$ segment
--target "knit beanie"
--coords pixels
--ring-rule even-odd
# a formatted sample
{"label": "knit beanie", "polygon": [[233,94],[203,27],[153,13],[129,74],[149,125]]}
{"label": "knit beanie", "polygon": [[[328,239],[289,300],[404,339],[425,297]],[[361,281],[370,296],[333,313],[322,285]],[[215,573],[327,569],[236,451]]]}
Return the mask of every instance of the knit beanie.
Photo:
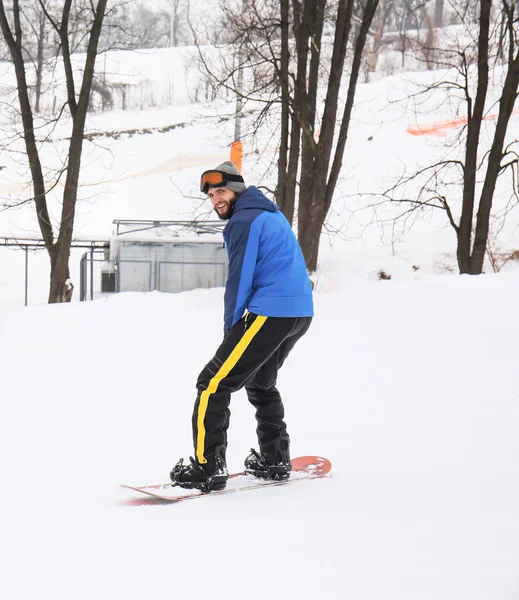
{"label": "knit beanie", "polygon": [[[241,176],[241,174],[232,161],[226,161],[215,167],[214,171],[215,170],[234,175]],[[235,181],[226,181],[225,185],[221,186],[234,192],[240,195],[246,189],[246,185],[244,183]]]}

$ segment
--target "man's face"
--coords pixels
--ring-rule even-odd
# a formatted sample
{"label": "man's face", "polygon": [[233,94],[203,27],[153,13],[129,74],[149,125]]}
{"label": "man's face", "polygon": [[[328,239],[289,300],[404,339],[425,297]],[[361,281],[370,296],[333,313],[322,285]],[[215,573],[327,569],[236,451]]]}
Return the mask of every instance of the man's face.
{"label": "man's face", "polygon": [[208,195],[211,201],[213,207],[219,218],[223,220],[227,220],[231,217],[233,205],[237,197],[236,193],[226,188],[209,188]]}

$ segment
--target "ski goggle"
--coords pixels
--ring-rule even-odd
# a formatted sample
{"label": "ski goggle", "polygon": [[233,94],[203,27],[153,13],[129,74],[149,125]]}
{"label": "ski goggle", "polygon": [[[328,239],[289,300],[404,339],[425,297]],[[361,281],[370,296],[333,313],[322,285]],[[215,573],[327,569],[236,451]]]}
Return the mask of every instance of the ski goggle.
{"label": "ski goggle", "polygon": [[201,192],[207,194],[209,187],[225,187],[226,182],[239,182],[244,183],[243,176],[231,174],[216,170],[210,170],[203,173],[201,177],[200,188]]}

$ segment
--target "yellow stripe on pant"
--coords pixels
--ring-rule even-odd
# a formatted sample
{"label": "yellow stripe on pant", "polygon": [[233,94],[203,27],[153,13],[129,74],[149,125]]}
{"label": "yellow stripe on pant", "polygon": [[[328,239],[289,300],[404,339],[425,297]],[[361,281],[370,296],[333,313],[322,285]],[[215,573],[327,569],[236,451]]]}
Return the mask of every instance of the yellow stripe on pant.
{"label": "yellow stripe on pant", "polygon": [[197,445],[196,452],[197,458],[200,464],[205,464],[207,461],[204,455],[205,435],[205,429],[204,422],[210,396],[215,393],[220,383],[230,372],[237,363],[255,336],[268,318],[264,316],[257,316],[250,327],[246,331],[241,339],[224,363],[210,381],[207,389],[202,392],[199,403],[197,419]]}

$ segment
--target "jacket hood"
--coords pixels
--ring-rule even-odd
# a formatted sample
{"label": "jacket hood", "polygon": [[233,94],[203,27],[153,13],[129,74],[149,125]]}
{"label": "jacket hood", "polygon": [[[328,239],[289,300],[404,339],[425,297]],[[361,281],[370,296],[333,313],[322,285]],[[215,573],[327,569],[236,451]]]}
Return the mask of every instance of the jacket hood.
{"label": "jacket hood", "polygon": [[241,210],[248,209],[258,209],[273,212],[280,210],[276,204],[270,200],[255,186],[248,186],[245,191],[240,194],[234,206],[233,214]]}

